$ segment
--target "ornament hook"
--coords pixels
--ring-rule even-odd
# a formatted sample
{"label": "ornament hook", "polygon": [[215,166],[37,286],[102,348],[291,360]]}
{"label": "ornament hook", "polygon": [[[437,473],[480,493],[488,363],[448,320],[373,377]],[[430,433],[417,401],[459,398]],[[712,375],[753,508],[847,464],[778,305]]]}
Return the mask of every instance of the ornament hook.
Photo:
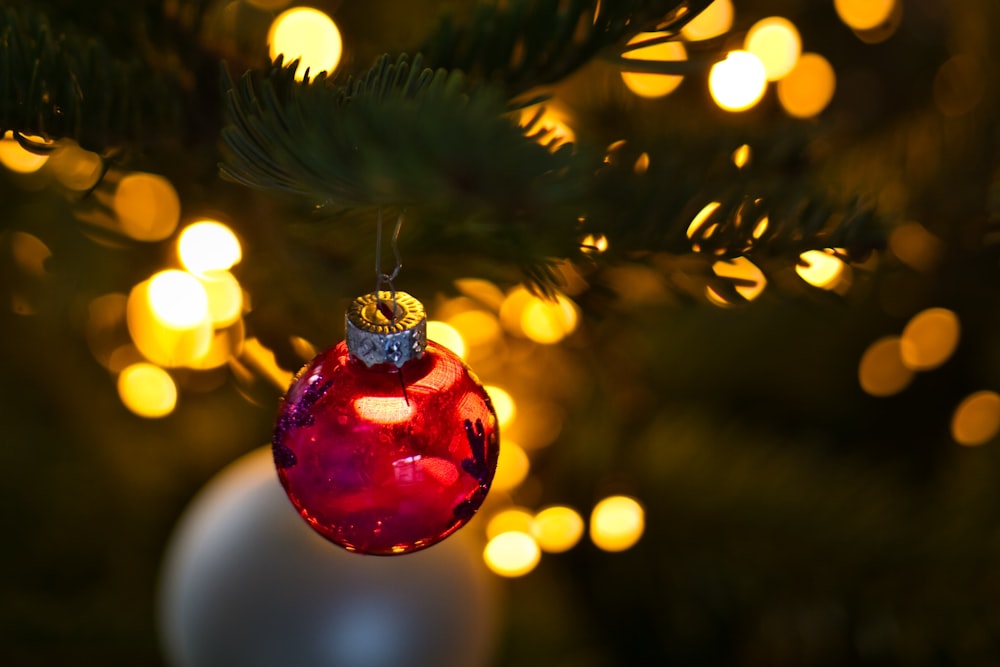
{"label": "ornament hook", "polygon": [[[393,282],[398,275],[402,267],[401,257],[398,246],[398,240],[404,217],[403,212],[399,214],[391,239],[391,247],[395,263],[393,270],[389,273],[385,273],[382,269],[382,208],[378,207],[377,215],[375,262],[376,282],[375,291],[377,306],[382,315],[392,323],[396,320],[397,303],[396,290]],[[383,286],[387,286],[392,298],[391,305],[382,301],[381,294]]]}

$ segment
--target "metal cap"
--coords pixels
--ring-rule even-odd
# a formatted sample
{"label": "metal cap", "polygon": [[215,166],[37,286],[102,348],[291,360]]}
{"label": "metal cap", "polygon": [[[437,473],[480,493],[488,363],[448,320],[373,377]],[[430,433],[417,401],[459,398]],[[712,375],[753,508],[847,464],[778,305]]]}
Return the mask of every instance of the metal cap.
{"label": "metal cap", "polygon": [[346,319],[346,340],[349,353],[370,367],[377,364],[389,363],[399,367],[412,359],[422,357],[426,346],[426,315],[422,303],[405,292],[380,291],[357,297],[348,308]]}

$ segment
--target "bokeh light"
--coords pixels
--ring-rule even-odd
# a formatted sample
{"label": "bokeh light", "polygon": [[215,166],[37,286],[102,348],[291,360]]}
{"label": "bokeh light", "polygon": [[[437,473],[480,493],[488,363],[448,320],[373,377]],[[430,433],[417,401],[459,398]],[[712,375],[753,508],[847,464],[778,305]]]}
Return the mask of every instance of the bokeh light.
{"label": "bokeh light", "polygon": [[496,574],[507,577],[517,577],[526,575],[534,569],[540,560],[541,552],[537,543],[531,535],[521,531],[512,531],[499,534],[488,542],[483,553],[485,564]]}
{"label": "bokeh light", "polygon": [[309,7],[296,7],[280,13],[272,22],[267,38],[270,56],[272,60],[283,54],[285,64],[297,59],[301,61],[295,75],[298,80],[305,78],[307,68],[311,77],[322,71],[333,73],[341,59],[343,46],[339,30],[333,20],[322,11]]}
{"label": "bokeh light", "polygon": [[65,139],[56,150],[51,154],[48,167],[62,185],[71,190],[78,191],[85,191],[94,187],[100,179],[104,169],[104,165],[100,156],[95,153],[82,148],[74,142]]}
{"label": "bokeh light", "polygon": [[427,339],[445,347],[462,359],[466,358],[467,351],[465,342],[460,332],[453,326],[445,322],[434,320],[429,320],[426,325]]}
{"label": "bokeh light", "polygon": [[951,357],[957,347],[960,336],[960,324],[957,315],[951,310],[944,308],[929,308],[915,315],[906,325],[901,336],[901,358],[905,366],[916,371],[926,371],[939,367]]}
{"label": "bokeh light", "polygon": [[796,266],[796,272],[803,281],[818,288],[829,290],[836,290],[849,280],[849,268],[842,259],[831,252],[814,249],[802,253]]}
{"label": "bokeh light", "polygon": [[765,67],[757,56],[747,51],[737,50],[729,53],[725,59],[712,66],[709,76],[709,88],[712,96],[718,106],[727,111],[737,112],[747,110],[758,103],[766,91],[767,80]]}
{"label": "bokeh light", "polygon": [[833,98],[836,86],[836,76],[833,68],[824,56],[814,53],[806,53],[801,55],[792,71],[779,81],[777,85],[778,100],[789,115],[799,118],[807,118],[815,116],[824,110]]}
{"label": "bokeh light", "polygon": [[233,231],[223,223],[212,220],[202,220],[189,225],[182,230],[177,241],[177,251],[180,262],[189,271],[196,274],[211,271],[227,271],[242,259],[241,244]]}
{"label": "bokeh light", "polygon": [[893,229],[889,237],[889,250],[903,263],[918,271],[929,271],[937,264],[943,253],[943,242],[918,222],[907,222]]}
{"label": "bokeh light", "polygon": [[609,245],[607,237],[603,234],[588,234],[581,240],[581,250],[586,254],[596,255],[604,253],[608,249]]}
{"label": "bokeh light", "polygon": [[510,491],[520,485],[528,475],[530,468],[530,460],[524,449],[516,443],[506,438],[501,447],[495,474],[491,488],[500,491]]}
{"label": "bokeh light", "polygon": [[874,29],[888,21],[892,16],[897,0],[834,0],[834,7],[839,17],[847,26],[856,31],[862,31]]}
{"label": "bokeh light", "polygon": [[172,184],[165,178],[155,174],[137,172],[126,175],[119,182],[114,195],[113,208],[118,218],[123,232],[132,238],[142,241],[158,241],[168,238],[175,230],[180,218],[180,201],[177,193]]}
{"label": "bokeh light", "polygon": [[[752,151],[749,145],[743,144],[732,153],[731,158],[735,166],[740,169],[749,164],[752,156]],[[691,230],[689,226],[689,239]],[[718,202],[714,204],[718,207]]]}
{"label": "bokeh light", "polygon": [[525,336],[536,343],[545,344],[552,344],[557,343],[575,331],[578,320],[577,308],[574,302],[562,294],[557,294],[554,300],[534,297],[527,302],[521,316],[521,329]]}
{"label": "bokeh light", "polygon": [[874,341],[863,354],[859,364],[858,376],[861,388],[868,394],[878,397],[892,396],[904,390],[914,378],[914,372],[903,364],[901,353],[901,340],[899,336],[887,336]]}
{"label": "bokeh light", "polygon": [[534,518],[532,532],[541,550],[548,553],[560,553],[568,550],[575,546],[581,538],[585,528],[583,520],[579,513],[570,507],[562,506],[551,506],[540,511]]}
{"label": "bokeh light", "polygon": [[[34,173],[43,167],[48,160],[49,156],[35,153],[22,147],[13,136],[12,132],[8,130],[0,141],[0,163],[9,170],[16,173],[27,174]],[[25,135],[28,139],[37,142],[44,141],[40,137]]]}
{"label": "bokeh light", "polygon": [[498,424],[502,430],[512,423],[516,415],[516,405],[513,398],[507,391],[500,387],[493,385],[485,385],[484,388],[489,396],[497,416]]}
{"label": "bokeh light", "polygon": [[226,327],[236,322],[242,316],[243,300],[243,291],[238,281],[231,272],[218,270],[220,271],[208,271],[194,276],[201,285],[207,298],[208,316],[214,328]]}
{"label": "bokeh light", "polygon": [[511,507],[497,513],[491,517],[487,524],[486,531],[487,539],[491,539],[502,533],[514,531],[520,532],[531,533],[534,519],[534,515],[528,509],[521,507]]}
{"label": "bokeh light", "polygon": [[[728,279],[734,282],[734,290],[744,299],[751,301],[757,298],[765,289],[767,282],[766,278],[761,270],[747,258],[742,256],[729,259],[719,260],[713,264],[712,269],[717,276]],[[729,299],[718,291],[710,284],[706,289],[706,296],[718,305],[730,305]]]}
{"label": "bokeh light", "polygon": [[148,418],[158,418],[168,415],[174,410],[177,400],[177,388],[169,373],[157,366],[149,363],[141,362],[126,367],[119,375],[117,385],[120,398],[125,406],[136,415]]}
{"label": "bokeh light", "polygon": [[794,67],[801,53],[801,41],[798,31],[792,22],[784,18],[775,16],[763,19],[754,24],[748,32],[744,42],[744,48],[758,57],[765,68],[766,78],[770,81],[775,81],[787,75]]}
{"label": "bokeh light", "polygon": [[612,552],[624,551],[638,542],[645,530],[645,513],[643,507],[636,499],[626,496],[611,496],[602,500],[594,507],[590,519],[590,537],[594,544],[602,550]]}
{"label": "bokeh light", "polygon": [[945,116],[958,117],[970,112],[980,103],[986,91],[986,74],[978,58],[969,54],[963,53],[954,56],[941,65],[934,77],[933,94],[936,107]]}
{"label": "bokeh light", "polygon": [[46,273],[45,263],[53,254],[47,245],[35,235],[21,231],[12,231],[7,237],[13,262],[20,271],[35,278],[43,278]]}
{"label": "bokeh light", "polygon": [[974,393],[965,398],[956,409],[953,415],[951,426],[952,436],[957,443],[966,446],[976,446],[984,444],[994,438],[1000,430],[1000,396],[995,392],[986,390]]}
{"label": "bokeh light", "polygon": [[572,144],[575,140],[575,133],[570,124],[569,114],[555,104],[548,103],[541,107],[536,105],[527,107],[521,110],[520,117],[520,122],[532,135],[535,141],[553,151],[566,144]]}
{"label": "bokeh light", "polygon": [[[677,88],[683,80],[683,76],[622,71],[621,76],[626,86],[635,94],[647,98],[656,98],[665,96]],[[667,41],[625,52],[622,57],[627,58],[663,62],[687,61],[687,53],[683,43],[676,41]],[[663,33],[640,33],[632,38],[627,44],[632,45],[646,41],[663,37]]]}
{"label": "bokeh light", "polygon": [[731,0],[715,0],[697,16],[682,28],[682,36],[689,41],[700,41],[710,39],[728,32],[732,26],[734,17],[734,9]]}
{"label": "bokeh light", "polygon": [[202,284],[191,274],[177,270],[164,270],[152,276],[149,281],[149,302],[153,312],[160,323],[168,327],[183,330],[198,327],[209,315],[208,297]]}
{"label": "bokeh light", "polygon": [[470,309],[458,313],[448,318],[446,323],[460,334],[468,349],[491,345],[499,339],[502,332],[496,316],[492,313],[478,309]]}
{"label": "bokeh light", "polygon": [[[126,307],[126,317],[128,330],[135,345],[145,358],[159,365],[171,368],[193,364],[208,353],[212,340],[212,326],[208,316],[207,296],[193,276],[189,276],[201,292],[202,303],[193,310],[202,313],[202,319],[189,327],[180,327],[166,324],[161,313],[157,311],[150,289],[152,280],[143,281],[135,286],[129,294]],[[169,282],[159,285],[157,299],[170,318],[188,322],[192,312],[186,312],[187,305],[181,303],[175,314],[173,301],[176,297]],[[182,287],[182,294],[188,290]]]}

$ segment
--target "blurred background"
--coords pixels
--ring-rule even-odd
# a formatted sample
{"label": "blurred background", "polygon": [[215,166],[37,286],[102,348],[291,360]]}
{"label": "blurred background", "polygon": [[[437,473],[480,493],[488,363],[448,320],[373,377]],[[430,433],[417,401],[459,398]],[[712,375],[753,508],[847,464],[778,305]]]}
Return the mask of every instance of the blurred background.
{"label": "blurred background", "polygon": [[460,235],[430,237],[404,225],[400,241],[404,268],[396,284],[426,304],[430,336],[459,353],[489,389],[502,424],[501,456],[493,492],[475,519],[453,539],[417,555],[377,560],[346,554],[309,534],[281,494],[266,454],[278,400],[297,368],[342,337],[345,306],[373,286],[374,220],[336,216],[219,178],[220,60],[236,75],[281,53],[344,77],[365,69],[379,53],[412,50],[456,2],[312,2],[308,11],[287,0],[128,3],[4,3],[6,38],[31,5],[53,28],[101,35],[113,55],[129,52],[181,95],[175,108],[133,105],[149,122],[144,141],[113,150],[42,135],[0,141],[0,460],[3,464],[0,569],[5,664],[286,665],[994,665],[1000,663],[1000,454],[1000,299],[997,242],[997,5],[991,0],[716,0],[672,41],[628,52],[625,57],[696,63],[683,76],[623,71],[622,58],[596,58],[548,90],[539,140],[597,151],[610,175],[569,257],[554,263],[560,289],[547,299],[528,289],[517,270],[464,252]]}

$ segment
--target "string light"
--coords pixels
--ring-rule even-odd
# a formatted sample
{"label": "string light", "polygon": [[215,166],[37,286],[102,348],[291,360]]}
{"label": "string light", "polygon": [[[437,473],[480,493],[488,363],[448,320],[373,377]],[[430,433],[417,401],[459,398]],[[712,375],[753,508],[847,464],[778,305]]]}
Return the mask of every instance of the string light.
{"label": "string light", "polygon": [[497,416],[498,424],[502,430],[512,423],[516,414],[516,405],[513,398],[507,391],[500,387],[493,385],[485,385],[484,388],[489,396]]}
{"label": "string light", "polygon": [[447,319],[447,324],[457,331],[469,349],[488,346],[497,342],[501,335],[501,328],[496,316],[489,312],[478,309],[471,309],[457,313]]}
{"label": "string light", "polygon": [[85,150],[75,143],[69,140],[62,140],[59,147],[50,156],[49,167],[59,182],[68,189],[76,191],[87,191],[94,187],[101,177],[104,167],[101,157],[94,152]]}
{"label": "string light", "polygon": [[734,10],[731,0],[715,0],[692,20],[682,28],[682,36],[689,41],[700,41],[710,39],[728,32],[732,27],[734,16]]}
{"label": "string light", "polygon": [[833,68],[823,56],[815,53],[806,53],[801,55],[792,71],[777,83],[778,101],[789,115],[799,118],[807,118],[815,116],[825,109],[832,99],[836,86],[836,76]]}
{"label": "string light", "polygon": [[486,531],[487,539],[491,539],[503,533],[514,531],[518,532],[531,533],[534,519],[533,514],[525,508],[517,507],[512,507],[499,512],[492,516],[487,524]]}
{"label": "string light", "polygon": [[581,242],[581,250],[586,254],[590,254],[594,255],[603,253],[608,249],[609,245],[607,237],[602,234],[587,234]]}
{"label": "string light", "polygon": [[[749,164],[752,154],[750,146],[746,144],[743,144],[732,153],[731,158],[735,166],[740,170],[748,164]],[[691,228],[689,225],[688,235],[689,239],[691,236]],[[717,208],[719,202],[713,202]]]}
{"label": "string light", "polygon": [[227,226],[220,222],[212,220],[202,220],[189,225],[182,230],[177,241],[177,251],[180,262],[189,271],[196,274],[212,271],[226,271],[241,261],[242,255],[241,244],[233,231]]}
{"label": "string light", "polygon": [[521,315],[520,327],[525,336],[536,343],[547,344],[553,344],[562,340],[576,329],[578,318],[576,305],[564,295],[559,294],[552,300],[532,296],[527,302]]}
{"label": "string light", "polygon": [[190,274],[179,270],[165,270],[154,275],[149,281],[149,302],[154,315],[160,323],[167,327],[183,330],[197,327],[209,316],[208,298],[204,288],[198,280]]}
{"label": "string light", "polygon": [[636,544],[643,534],[645,527],[645,513],[641,504],[633,498],[626,496],[612,496],[602,500],[594,507],[590,519],[590,537],[594,544],[602,550],[612,552],[624,551]]}
{"label": "string light", "polygon": [[[762,271],[747,258],[742,256],[729,259],[719,260],[713,264],[712,269],[717,276],[733,281],[735,291],[747,301],[751,301],[757,298],[766,287],[767,281]],[[706,293],[707,297],[718,305],[731,305],[727,299],[710,285]]]}
{"label": "string light", "polygon": [[453,352],[462,359],[466,358],[467,350],[465,342],[460,332],[454,327],[446,322],[435,320],[429,320],[426,325],[427,339],[444,346]]}
{"label": "string light", "polygon": [[532,526],[532,533],[542,551],[549,553],[559,553],[569,550],[578,543],[584,533],[584,521],[578,512],[570,507],[562,506],[551,506],[540,511],[534,518]]}
{"label": "string light", "polygon": [[120,373],[117,385],[120,398],[125,406],[136,415],[148,418],[159,418],[169,414],[175,409],[177,398],[177,388],[171,376],[164,369],[149,363],[140,362],[128,366]]}
{"label": "string light", "polygon": [[113,201],[113,208],[118,218],[123,232],[134,239],[142,241],[160,241],[172,235],[179,221],[180,213],[180,201],[176,191],[170,182],[164,177],[154,174],[137,172],[123,176],[116,189]]}
{"label": "string light", "polygon": [[793,23],[783,17],[769,17],[756,22],[748,32],[744,44],[744,48],[758,57],[764,66],[767,80],[775,81],[787,75],[794,67],[801,53],[801,41],[798,31]]}
{"label": "string light", "polygon": [[[12,131],[7,131],[0,141],[0,163],[9,170],[16,173],[27,174],[36,172],[42,168],[48,160],[49,156],[35,153],[22,147],[13,136]],[[41,137],[25,135],[29,139],[36,142],[44,141]]]}
{"label": "string light", "polygon": [[838,257],[832,253],[814,249],[802,253],[796,266],[796,272],[803,281],[818,288],[829,290],[834,290],[842,286],[847,278],[848,266]]}
{"label": "string light", "polygon": [[571,127],[568,113],[554,104],[548,102],[543,106],[530,106],[521,110],[520,123],[531,132],[535,141],[553,152],[565,144],[572,144],[575,140],[575,133]]}
{"label": "string light", "polygon": [[960,335],[960,324],[957,316],[953,311],[943,308],[931,308],[918,313],[908,322],[903,331],[900,346],[901,359],[905,366],[916,371],[926,371],[939,367],[949,359],[957,347]]}
{"label": "string light", "polygon": [[[621,76],[626,86],[635,94],[647,98],[656,98],[666,96],[678,87],[683,80],[683,76],[622,71]],[[687,53],[683,44],[678,41],[664,41],[656,44],[635,49],[623,54],[623,58],[665,62],[687,61]],[[646,41],[663,37],[663,33],[639,33],[628,42],[629,46]]]}
{"label": "string light", "polygon": [[276,59],[279,55],[283,55],[285,64],[297,59],[300,63],[295,75],[297,80],[302,80],[306,75],[307,68],[312,76],[324,70],[329,74],[335,70],[341,58],[343,46],[340,32],[333,20],[322,11],[308,7],[297,7],[285,11],[278,15],[271,24],[267,38],[271,60]]}
{"label": "string light", "polygon": [[914,377],[914,372],[903,364],[901,353],[901,339],[897,336],[886,336],[875,341],[866,349],[860,361],[858,375],[861,388],[868,394],[878,397],[885,397],[897,394],[906,388]]}
{"label": "string light", "polygon": [[540,560],[541,552],[534,538],[528,533],[516,531],[510,531],[498,535],[489,541],[484,550],[484,560],[488,567],[496,574],[507,577],[517,577],[526,575],[534,569]]}
{"label": "string light", "polygon": [[501,448],[496,470],[491,488],[500,491],[510,491],[520,485],[528,475],[530,468],[530,460],[524,449],[515,442],[505,439]]}
{"label": "string light", "polygon": [[834,0],[834,7],[839,17],[847,26],[856,31],[864,31],[873,29],[887,22],[893,13],[897,0]]}
{"label": "string light", "polygon": [[957,443],[966,446],[976,446],[984,444],[994,438],[1000,430],[1000,395],[992,391],[979,391],[965,398],[956,409],[953,415],[951,426],[952,435]]}
{"label": "string light", "polygon": [[767,81],[766,70],[760,59],[752,53],[742,50],[736,50],[729,53],[725,59],[712,66],[709,76],[709,86],[712,97],[718,106],[727,111],[736,112],[746,110],[756,105],[765,93]]}
{"label": "string light", "polygon": [[217,328],[229,326],[237,321],[242,316],[243,298],[243,290],[234,275],[228,271],[212,270],[194,276],[202,287],[207,299],[208,315],[213,327]]}
{"label": "string light", "polygon": [[[208,315],[208,301],[203,289],[193,276],[186,274],[194,286],[182,279],[176,282],[174,277],[161,278],[155,298],[151,292],[152,279],[137,284],[130,292],[126,307],[126,317],[128,330],[136,346],[145,358],[161,366],[176,367],[194,363],[208,352],[212,339],[212,327]],[[182,300],[185,295],[191,295],[195,303],[181,303],[177,301],[178,295]],[[194,321],[199,313],[202,319]],[[180,290],[174,289],[179,284]]]}

